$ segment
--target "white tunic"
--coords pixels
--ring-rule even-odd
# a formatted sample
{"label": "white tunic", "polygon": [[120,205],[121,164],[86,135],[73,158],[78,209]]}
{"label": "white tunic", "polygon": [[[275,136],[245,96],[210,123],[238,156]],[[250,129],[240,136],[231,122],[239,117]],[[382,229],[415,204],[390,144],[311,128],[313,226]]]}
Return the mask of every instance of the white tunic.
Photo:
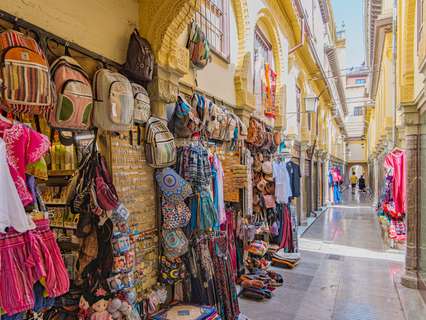
{"label": "white tunic", "polygon": [[7,227],[12,227],[19,232],[25,232],[35,228],[35,224],[32,220],[26,213],[11,176],[7,162],[6,155],[6,146],[4,140],[0,138],[0,233],[4,233]]}
{"label": "white tunic", "polygon": [[286,204],[288,203],[288,199],[292,196],[289,174],[285,162],[276,162],[276,160],[273,164],[273,176],[275,180],[275,197],[277,203]]}

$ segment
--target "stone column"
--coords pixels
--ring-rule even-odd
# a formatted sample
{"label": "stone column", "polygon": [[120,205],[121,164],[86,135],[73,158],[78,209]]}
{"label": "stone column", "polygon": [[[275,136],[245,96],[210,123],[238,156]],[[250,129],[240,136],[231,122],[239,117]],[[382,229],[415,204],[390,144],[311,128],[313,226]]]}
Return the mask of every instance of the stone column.
{"label": "stone column", "polygon": [[419,118],[416,105],[409,106],[403,106],[403,122],[405,125],[405,139],[406,161],[407,172],[406,173],[406,208],[407,238],[406,251],[405,272],[401,279],[401,283],[405,286],[411,288],[418,288],[419,282],[419,276],[418,272],[419,262],[419,224],[420,220],[419,199],[420,194],[419,177],[420,175],[418,163],[419,159]]}
{"label": "stone column", "polygon": [[305,174],[306,168],[306,152],[309,148],[309,146],[305,143],[301,143],[300,168],[302,177],[301,178],[300,189],[301,193],[300,198],[301,211],[300,222],[301,225],[306,225],[307,223],[307,217],[308,211],[307,213],[308,208],[307,204],[308,196],[305,191],[305,187],[308,182],[308,178]]}

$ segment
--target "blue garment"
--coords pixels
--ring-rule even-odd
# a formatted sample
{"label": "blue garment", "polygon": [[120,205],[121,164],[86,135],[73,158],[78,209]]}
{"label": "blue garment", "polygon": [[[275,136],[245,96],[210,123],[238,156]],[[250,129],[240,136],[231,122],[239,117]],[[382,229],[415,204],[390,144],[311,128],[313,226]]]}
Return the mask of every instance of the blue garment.
{"label": "blue garment", "polygon": [[335,203],[338,204],[341,202],[341,197],[339,185],[336,181],[333,186],[334,200]]}

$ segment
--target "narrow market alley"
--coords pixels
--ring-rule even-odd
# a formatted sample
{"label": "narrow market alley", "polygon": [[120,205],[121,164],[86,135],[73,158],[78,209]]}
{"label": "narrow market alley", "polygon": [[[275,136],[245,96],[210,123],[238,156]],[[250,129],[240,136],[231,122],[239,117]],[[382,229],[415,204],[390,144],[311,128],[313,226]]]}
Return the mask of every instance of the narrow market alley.
{"label": "narrow market alley", "polygon": [[367,196],[356,194],[354,197],[348,189],[343,195],[344,199],[343,204],[332,207],[323,213],[302,236],[299,243],[303,259],[299,266],[289,271],[280,271],[283,269],[274,269],[284,275],[284,288],[276,291],[276,298],[255,304],[247,300],[240,299],[241,310],[251,319],[310,320],[349,320],[390,319],[397,320],[404,319],[403,313],[393,278],[403,269],[403,254],[385,249],[376,215]]}

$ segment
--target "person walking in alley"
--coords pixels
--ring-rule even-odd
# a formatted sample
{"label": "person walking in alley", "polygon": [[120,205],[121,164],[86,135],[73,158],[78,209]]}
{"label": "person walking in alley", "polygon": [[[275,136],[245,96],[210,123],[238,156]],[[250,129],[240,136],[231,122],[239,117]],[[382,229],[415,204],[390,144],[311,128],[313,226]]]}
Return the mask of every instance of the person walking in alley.
{"label": "person walking in alley", "polygon": [[358,186],[361,192],[365,192],[366,185],[365,184],[365,180],[363,175],[362,174],[358,181]]}
{"label": "person walking in alley", "polygon": [[352,173],[352,177],[351,175],[350,179],[352,190],[352,194],[355,194],[356,187],[358,180],[358,179],[354,171]]}

